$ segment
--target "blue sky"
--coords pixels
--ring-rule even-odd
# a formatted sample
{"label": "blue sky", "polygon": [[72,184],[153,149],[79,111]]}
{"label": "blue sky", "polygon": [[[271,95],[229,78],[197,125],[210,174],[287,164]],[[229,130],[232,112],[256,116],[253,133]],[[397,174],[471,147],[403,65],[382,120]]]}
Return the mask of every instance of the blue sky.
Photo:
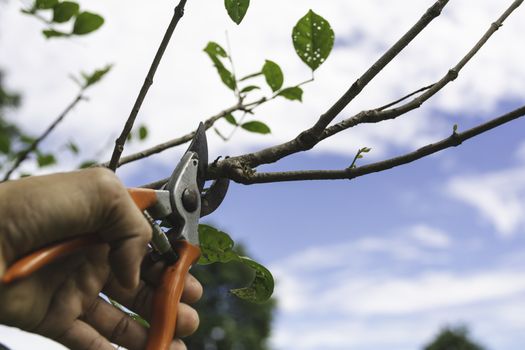
{"label": "blue sky", "polygon": [[[518,120],[454,148],[402,167],[348,181],[319,181],[246,186],[233,184],[221,209],[206,219],[247,246],[253,257],[270,267],[277,280],[276,293],[279,303],[272,341],[275,350],[417,350],[445,324],[469,324],[474,337],[490,349],[518,350],[525,342],[525,132],[525,120]],[[308,79],[309,72],[296,57],[288,36],[295,22],[310,8],[329,19],[337,36],[334,52],[316,74],[316,81],[305,87],[304,104],[281,102],[263,107],[257,115],[272,127],[272,135],[263,137],[239,132],[226,144],[210,133],[210,157],[240,154],[290,139],[316,119],[433,1],[360,1],[336,0],[322,3],[312,0],[253,2],[245,21],[238,29],[228,21],[220,2],[191,1],[139,118],[150,126],[150,137],[145,144],[131,144],[129,151],[170,139],[194,128],[198,121],[236,102],[221,85],[202,50],[209,39],[224,43],[224,30],[228,30],[238,71],[249,73],[269,58],[282,65],[288,85]],[[89,93],[91,101],[77,108],[45,146],[55,150],[73,134],[88,158],[117,133],[133,102],[158,40],[171,13],[171,2],[165,1],[154,7],[136,1],[123,8],[115,2],[99,1],[84,4],[108,17],[105,28],[90,38],[65,43],[45,42],[38,33],[41,24],[18,14],[18,3],[10,2],[0,20],[0,53],[0,65],[9,72],[7,83],[25,93],[24,104],[16,116],[21,124],[38,133],[75,92],[66,75],[115,62],[115,68],[106,81]],[[339,169],[348,166],[358,148],[365,146],[373,148],[359,164],[395,156],[448,136],[457,122],[460,131],[520,106],[525,100],[524,48],[518,44],[525,29],[521,7],[454,82],[428,103],[398,120],[357,127],[321,144],[315,149],[262,169]],[[342,117],[388,102],[440,78],[469,49],[508,2],[466,1],[451,3],[439,18],[342,113]],[[136,185],[167,176],[183,150],[176,149],[118,171],[126,185]],[[0,339],[15,348],[30,338],[0,327]],[[72,169],[76,160],[67,158],[52,171]],[[219,129],[229,131],[227,123],[218,123]],[[198,16],[206,11],[214,16]]]}

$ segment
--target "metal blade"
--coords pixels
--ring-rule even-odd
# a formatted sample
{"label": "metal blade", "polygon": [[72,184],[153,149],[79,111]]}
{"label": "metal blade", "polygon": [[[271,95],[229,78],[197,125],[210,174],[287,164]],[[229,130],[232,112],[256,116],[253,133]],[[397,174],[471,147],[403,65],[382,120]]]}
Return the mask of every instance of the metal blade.
{"label": "metal blade", "polygon": [[208,164],[208,148],[205,130],[204,124],[201,122],[198,127],[196,131],[192,141],[187,150],[187,152],[194,152],[197,154],[199,162],[198,168],[197,179],[197,184],[200,190],[203,190],[206,177],[207,168]]}

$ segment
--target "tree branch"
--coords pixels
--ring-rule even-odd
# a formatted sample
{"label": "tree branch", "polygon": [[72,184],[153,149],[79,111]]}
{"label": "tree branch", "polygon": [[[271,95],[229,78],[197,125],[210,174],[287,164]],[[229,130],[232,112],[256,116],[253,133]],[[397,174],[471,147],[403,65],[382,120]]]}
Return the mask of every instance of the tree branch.
{"label": "tree branch", "polygon": [[382,161],[365,165],[355,168],[348,168],[340,170],[321,170],[301,171],[279,172],[255,173],[250,173],[238,168],[222,166],[215,167],[211,166],[209,173],[210,180],[222,177],[227,177],[232,179],[237,182],[245,184],[253,184],[288,181],[319,180],[351,179],[372,173],[379,172],[409,163],[445,149],[458,146],[467,140],[509,122],[522,117],[525,115],[525,105],[519,108],[461,133],[452,132],[452,135],[435,143],[427,145],[413,152],[407,154]]}
{"label": "tree branch", "polygon": [[[518,0],[512,4],[496,22],[492,24],[490,28],[469,52],[460,61],[453,69],[449,70],[443,78],[433,85],[421,95],[406,104],[399,107],[381,111],[376,109],[374,110],[362,111],[353,117],[326,129],[318,136],[314,139],[309,139],[306,145],[301,135],[311,135],[311,129],[306,130],[293,140],[252,153],[230,158],[222,162],[234,163],[237,168],[241,165],[245,169],[250,169],[262,164],[272,163],[292,154],[307,150],[313,147],[320,141],[329,137],[338,132],[361,123],[372,123],[394,118],[420,106],[425,101],[431,97],[449,82],[455,79],[463,66],[473,57],[492,35],[501,25],[506,18],[524,1]],[[438,1],[431,9],[441,3]],[[429,9],[425,15],[428,15]]]}
{"label": "tree branch", "polygon": [[439,16],[442,10],[448,2],[448,0],[439,0],[432,5],[418,21],[359,78],[353,84],[345,93],[327,112],[323,114],[312,128],[304,132],[302,136],[315,140],[335,117],[359,94],[368,83],[374,79],[376,75],[394,59],[412,40],[418,36],[421,32],[431,21]]}
{"label": "tree branch", "polygon": [[302,132],[294,139],[283,144],[275,146],[253,153],[229,159],[233,161],[238,161],[242,156],[242,162],[251,167],[254,167],[258,165],[272,163],[291,154],[310,149],[319,141],[319,137],[329,123],[352,101],[373,78],[415,38],[431,21],[437,17],[448,2],[448,0],[437,0],[425,13],[396,43],[373,64],[360,78],[356,80],[346,93],[325,113],[321,116],[315,125],[309,129]]}
{"label": "tree branch", "polygon": [[86,89],[82,88],[76,97],[69,104],[38,138],[33,141],[25,150],[19,153],[12,167],[8,170],[4,177],[2,181],[7,181],[15,170],[18,169],[22,162],[26,160],[29,155],[36,150],[39,145],[57,126],[67,115],[80,101],[84,99],[83,93]]}
{"label": "tree branch", "polygon": [[479,51],[486,43],[491,36],[501,27],[508,16],[523,3],[523,0],[515,0],[512,4],[500,17],[497,21],[491,24],[489,28],[480,39],[465,56],[438,81],[430,86],[424,93],[405,104],[396,108],[386,109],[385,106],[380,108],[371,110],[363,111],[324,130],[320,137],[321,141],[341,131],[352,127],[362,123],[374,123],[396,118],[399,116],[419,107],[449,83],[457,78],[461,70]]}
{"label": "tree branch", "polygon": [[109,168],[115,171],[123,151],[126,140],[133,127],[134,122],[150,87],[153,83],[154,76],[173,33],[179,21],[184,14],[184,7],[186,3],[186,0],[181,0],[176,7],[172,18],[154,58],[138,96],[122,131],[121,135],[117,138],[109,166]]}
{"label": "tree branch", "polygon": [[[122,157],[119,161],[117,167],[119,167],[125,164],[139,160],[185,143],[191,141],[195,133],[196,130],[184,135],[162,143],[156,145],[150,148]],[[264,97],[249,103],[243,104],[242,101],[222,111],[215,115],[210,117],[203,122],[206,130],[213,126],[215,122],[229,114],[239,110],[245,110],[251,107],[250,110],[267,101],[269,101]],[[109,166],[109,162],[96,165],[107,167]]]}

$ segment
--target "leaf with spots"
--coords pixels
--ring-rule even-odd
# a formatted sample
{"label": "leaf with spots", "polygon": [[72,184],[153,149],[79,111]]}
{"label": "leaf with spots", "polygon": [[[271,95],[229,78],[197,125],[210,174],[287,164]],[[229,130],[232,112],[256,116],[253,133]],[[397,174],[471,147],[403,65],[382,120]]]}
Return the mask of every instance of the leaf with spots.
{"label": "leaf with spots", "polygon": [[266,301],[271,297],[274,287],[274,280],[270,271],[263,266],[248,257],[240,256],[233,250],[234,243],[229,235],[211,226],[201,224],[199,227],[199,236],[201,252],[201,256],[198,263],[202,265],[206,265],[214,263],[226,263],[232,261],[237,261],[251,268],[255,272],[255,277],[249,286],[242,288],[232,289],[231,293],[242,299],[252,302],[259,303]]}
{"label": "leaf with spots", "polygon": [[292,39],[294,47],[300,59],[314,71],[323,63],[329,55],[333,47],[334,41],[334,33],[328,21],[311,10],[307,14],[298,21],[292,32]]}
{"label": "leaf with spots", "polygon": [[244,17],[248,9],[250,4],[250,0],[225,0],[224,4],[229,16],[236,24],[240,24]]}
{"label": "leaf with spots", "polygon": [[268,269],[256,262],[246,257],[241,257],[240,261],[254,270],[255,274],[255,278],[249,286],[244,288],[232,289],[231,293],[242,299],[256,303],[261,303],[267,301],[273,293],[274,287],[274,280],[272,275]]}

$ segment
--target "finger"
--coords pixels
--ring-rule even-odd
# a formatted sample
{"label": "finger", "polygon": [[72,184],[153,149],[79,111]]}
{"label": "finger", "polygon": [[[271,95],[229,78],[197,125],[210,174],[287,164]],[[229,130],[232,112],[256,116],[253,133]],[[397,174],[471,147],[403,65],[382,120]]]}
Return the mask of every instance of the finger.
{"label": "finger", "polygon": [[180,340],[180,339],[176,339],[171,343],[170,348],[170,350],[187,350],[187,348],[183,341]]}
{"label": "finger", "polygon": [[176,329],[175,333],[177,337],[185,337],[190,335],[194,333],[197,329],[199,325],[200,321],[197,311],[190,306],[184,303],[180,303],[178,309]]}
{"label": "finger", "polygon": [[128,315],[100,298],[97,298],[82,319],[112,343],[122,346],[130,350],[140,350],[145,348],[147,337],[147,329],[138,322],[134,320]]}
{"label": "finger", "polygon": [[[165,267],[165,263],[161,261],[156,262],[152,262],[147,256],[143,262],[141,268],[141,278],[147,283],[155,287],[159,285]],[[181,301],[191,304],[197,302],[202,296],[203,292],[203,288],[199,281],[190,273],[188,273],[185,278],[183,293],[181,297]]]}
{"label": "finger", "polygon": [[[154,289],[142,281],[137,289],[131,290],[126,289],[120,286],[116,280],[112,279],[104,289],[103,292],[110,297],[132,311],[140,315],[148,321],[151,321],[152,315],[153,298],[155,293]],[[182,302],[180,302],[177,312],[177,318],[176,335],[182,337],[190,335],[198,328],[199,322],[199,317],[197,312],[190,306]],[[193,278],[192,276],[187,279]]]}
{"label": "finger", "polygon": [[3,199],[0,203],[0,210],[4,215],[5,220],[0,220],[0,231],[3,237],[3,252],[7,265],[30,252],[56,241],[87,233],[98,233],[103,240],[110,244],[111,248],[110,260],[117,277],[125,287],[135,286],[139,279],[139,266],[144,253],[145,247],[151,236],[151,229],[140,211],[133,202],[126,189],[111,171],[98,168],[75,172],[40,176],[4,183],[0,187],[0,195]]}
{"label": "finger", "polygon": [[[104,286],[103,293],[109,296],[126,307],[149,320],[151,317],[151,310],[153,303],[153,299],[155,291],[154,287],[142,281],[140,282],[138,287],[133,289],[129,289],[122,287],[118,281],[114,278],[110,277],[107,284]],[[200,299],[203,291],[202,286],[191,274],[187,274],[182,296],[180,301],[187,303],[194,303]]]}
{"label": "finger", "polygon": [[111,343],[87,323],[77,319],[72,323],[71,327],[58,337],[54,339],[65,346],[69,349],[74,350],[96,349],[99,350],[116,350]]}

